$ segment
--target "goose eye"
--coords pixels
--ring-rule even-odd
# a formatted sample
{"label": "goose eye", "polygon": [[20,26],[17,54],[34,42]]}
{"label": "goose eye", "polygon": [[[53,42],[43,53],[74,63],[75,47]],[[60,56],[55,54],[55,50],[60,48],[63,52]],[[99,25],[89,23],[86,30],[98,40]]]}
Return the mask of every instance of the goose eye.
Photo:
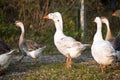
{"label": "goose eye", "polygon": [[58,20],[57,20],[58,22],[60,21]]}

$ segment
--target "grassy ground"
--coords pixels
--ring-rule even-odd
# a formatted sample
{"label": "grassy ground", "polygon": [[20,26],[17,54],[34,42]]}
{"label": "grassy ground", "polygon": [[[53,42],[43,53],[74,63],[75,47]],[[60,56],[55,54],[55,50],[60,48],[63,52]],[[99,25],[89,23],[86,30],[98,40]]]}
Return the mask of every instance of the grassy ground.
{"label": "grassy ground", "polygon": [[[73,60],[74,62],[71,69],[67,69],[66,70],[64,61],[65,57],[61,58],[62,59],[60,63],[59,61],[57,62],[52,62],[48,63],[44,60],[47,58],[49,58],[48,61],[52,60],[53,58],[55,61],[55,54],[54,57],[45,57],[44,54],[42,58],[46,58],[45,59],[41,60],[41,62],[37,64],[35,64],[32,62],[23,62],[22,64],[20,63],[14,63],[14,64],[12,63],[8,68],[5,74],[1,76],[0,75],[0,80],[120,80],[120,68],[115,67],[112,65],[113,66],[108,66],[108,67],[105,74],[101,74],[101,70],[98,64],[92,59],[88,59],[89,58],[91,58],[91,55],[89,51],[85,51],[79,58],[76,58],[79,60]],[[59,59],[60,61],[60,58],[56,57],[56,59]],[[51,54],[50,56],[52,56]],[[28,60],[30,60],[29,58]],[[87,58],[88,60],[86,60]]]}
{"label": "grassy ground", "polygon": [[[11,65],[8,71],[7,76],[2,76],[4,77],[3,80],[5,79],[6,80],[119,80],[120,78],[120,70],[114,69],[110,68],[112,67],[107,68],[106,74],[102,74],[100,73],[101,71],[99,67],[97,66],[99,65],[94,64],[93,66],[87,65],[89,64],[79,63],[74,63],[72,69],[69,69],[69,70],[64,67],[66,65],[63,63],[55,63],[47,64],[41,63],[43,64],[29,64],[19,65],[21,64],[12,66]],[[13,71],[15,72],[10,72],[9,70]]]}

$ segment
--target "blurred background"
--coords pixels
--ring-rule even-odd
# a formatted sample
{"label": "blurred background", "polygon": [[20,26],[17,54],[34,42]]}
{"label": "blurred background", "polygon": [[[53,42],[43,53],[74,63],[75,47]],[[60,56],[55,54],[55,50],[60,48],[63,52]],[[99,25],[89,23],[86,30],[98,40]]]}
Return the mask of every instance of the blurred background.
{"label": "blurred background", "polygon": [[[19,38],[21,32],[20,28],[16,27],[15,24],[14,24],[16,20],[19,20],[23,22],[25,27],[25,38],[33,40],[42,45],[46,45],[47,47],[44,53],[45,54],[57,54],[59,53],[56,48],[54,44],[54,37],[55,29],[54,22],[51,20],[42,19],[44,18],[42,17],[48,14],[48,13],[55,12],[59,12],[61,13],[63,18],[64,32],[66,35],[71,36],[77,40],[82,42],[83,43],[92,43],[94,34],[95,34],[96,30],[96,24],[92,22],[96,16],[104,16],[108,18],[110,22],[110,26],[113,34],[115,36],[117,35],[120,29],[120,22],[119,18],[115,17],[112,16],[112,13],[116,10],[120,9],[120,1],[118,0],[84,0],[84,4],[85,30],[85,34],[84,38],[85,39],[81,38],[81,31],[82,33],[80,19],[81,4],[81,0],[0,0],[0,38],[9,45],[13,48],[18,48],[18,44]],[[103,27],[103,34],[105,37],[106,31],[106,27]],[[105,26],[104,23],[103,26]]]}

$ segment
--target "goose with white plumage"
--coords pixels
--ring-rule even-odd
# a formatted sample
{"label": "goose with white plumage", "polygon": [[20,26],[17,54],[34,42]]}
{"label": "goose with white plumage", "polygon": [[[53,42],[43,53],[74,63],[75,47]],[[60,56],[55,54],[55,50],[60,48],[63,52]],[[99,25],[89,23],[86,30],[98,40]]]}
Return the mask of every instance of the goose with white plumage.
{"label": "goose with white plumage", "polygon": [[119,44],[120,37],[119,39],[120,35],[119,34],[115,37],[113,37],[109,24],[109,20],[105,17],[101,17],[102,24],[103,23],[105,23],[107,27],[107,33],[105,39],[105,40],[109,41],[112,45],[116,52],[116,62],[120,62],[120,47],[119,49],[120,45],[120,42]]}
{"label": "goose with white plumage", "polygon": [[0,74],[4,73],[7,68],[11,62],[13,58],[15,51],[15,49],[14,51],[11,47],[10,49],[10,45],[9,47],[5,42],[0,39]]}
{"label": "goose with white plumage", "polygon": [[0,70],[2,70],[6,68],[7,68],[11,61],[14,54],[15,50],[12,50],[3,54],[0,54]]}
{"label": "goose with white plumage", "polygon": [[104,72],[105,74],[106,67],[111,64],[112,64],[112,63],[115,59],[116,58],[115,51],[115,50],[110,42],[103,39],[102,32],[102,23],[100,17],[96,17],[94,21],[97,25],[97,30],[94,36],[92,45],[91,50],[92,55],[95,60],[99,65],[100,63],[100,66],[103,74]]}
{"label": "goose with white plumage", "polygon": [[72,62],[72,58],[76,58],[81,55],[81,52],[86,49],[86,46],[91,46],[88,44],[82,44],[81,42],[77,41],[73,38],[69,36],[66,36],[63,32],[63,23],[61,14],[58,12],[53,12],[55,13],[50,13],[47,15],[43,17],[47,19],[52,19],[54,21],[56,29],[56,31],[54,35],[54,43],[58,50],[66,57],[67,57],[66,60],[66,66],[67,68],[71,68]]}

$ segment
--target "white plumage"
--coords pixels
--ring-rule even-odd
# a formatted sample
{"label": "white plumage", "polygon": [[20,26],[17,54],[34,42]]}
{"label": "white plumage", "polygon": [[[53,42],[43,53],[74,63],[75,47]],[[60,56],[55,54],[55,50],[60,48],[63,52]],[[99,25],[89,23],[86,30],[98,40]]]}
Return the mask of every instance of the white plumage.
{"label": "white plumage", "polygon": [[41,56],[41,54],[40,54],[44,49],[45,48],[47,47],[45,45],[44,47],[36,49],[37,50],[29,51],[24,48],[23,49],[26,53],[27,55],[32,57],[33,58],[37,58]]}
{"label": "white plumage", "polygon": [[101,21],[106,24],[107,29],[107,33],[105,39],[106,40],[110,42],[115,50],[116,50],[116,58],[117,56],[116,62],[120,61],[120,47],[119,49],[120,43],[119,45],[120,37],[119,39],[120,35],[118,33],[118,36],[114,37],[113,37],[109,24],[109,20],[105,17],[101,17]]}
{"label": "white plumage", "polygon": [[15,50],[11,50],[11,51],[0,55],[0,71],[6,69],[9,65],[12,59],[13,55],[13,54]]}
{"label": "white plumage", "polygon": [[73,38],[69,36],[66,36],[63,32],[63,23],[61,14],[58,12],[53,12],[55,13],[51,13],[44,17],[45,18],[52,19],[54,21],[56,29],[56,31],[54,35],[54,43],[57,48],[63,55],[67,57],[66,62],[66,67],[69,68],[71,67],[72,61],[72,60],[70,59],[75,58],[81,55],[81,53],[86,47],[87,46],[91,46],[88,44],[82,44],[81,42],[77,41]]}
{"label": "white plumage", "polygon": [[92,45],[91,50],[93,58],[95,59],[98,64],[100,64],[102,71],[103,73],[105,71],[106,67],[112,63],[114,61],[115,57],[115,51],[110,42],[108,41],[103,40],[102,34],[101,30],[102,32],[102,23],[100,17],[96,17],[94,21],[97,23],[97,30],[94,36],[93,44]]}

